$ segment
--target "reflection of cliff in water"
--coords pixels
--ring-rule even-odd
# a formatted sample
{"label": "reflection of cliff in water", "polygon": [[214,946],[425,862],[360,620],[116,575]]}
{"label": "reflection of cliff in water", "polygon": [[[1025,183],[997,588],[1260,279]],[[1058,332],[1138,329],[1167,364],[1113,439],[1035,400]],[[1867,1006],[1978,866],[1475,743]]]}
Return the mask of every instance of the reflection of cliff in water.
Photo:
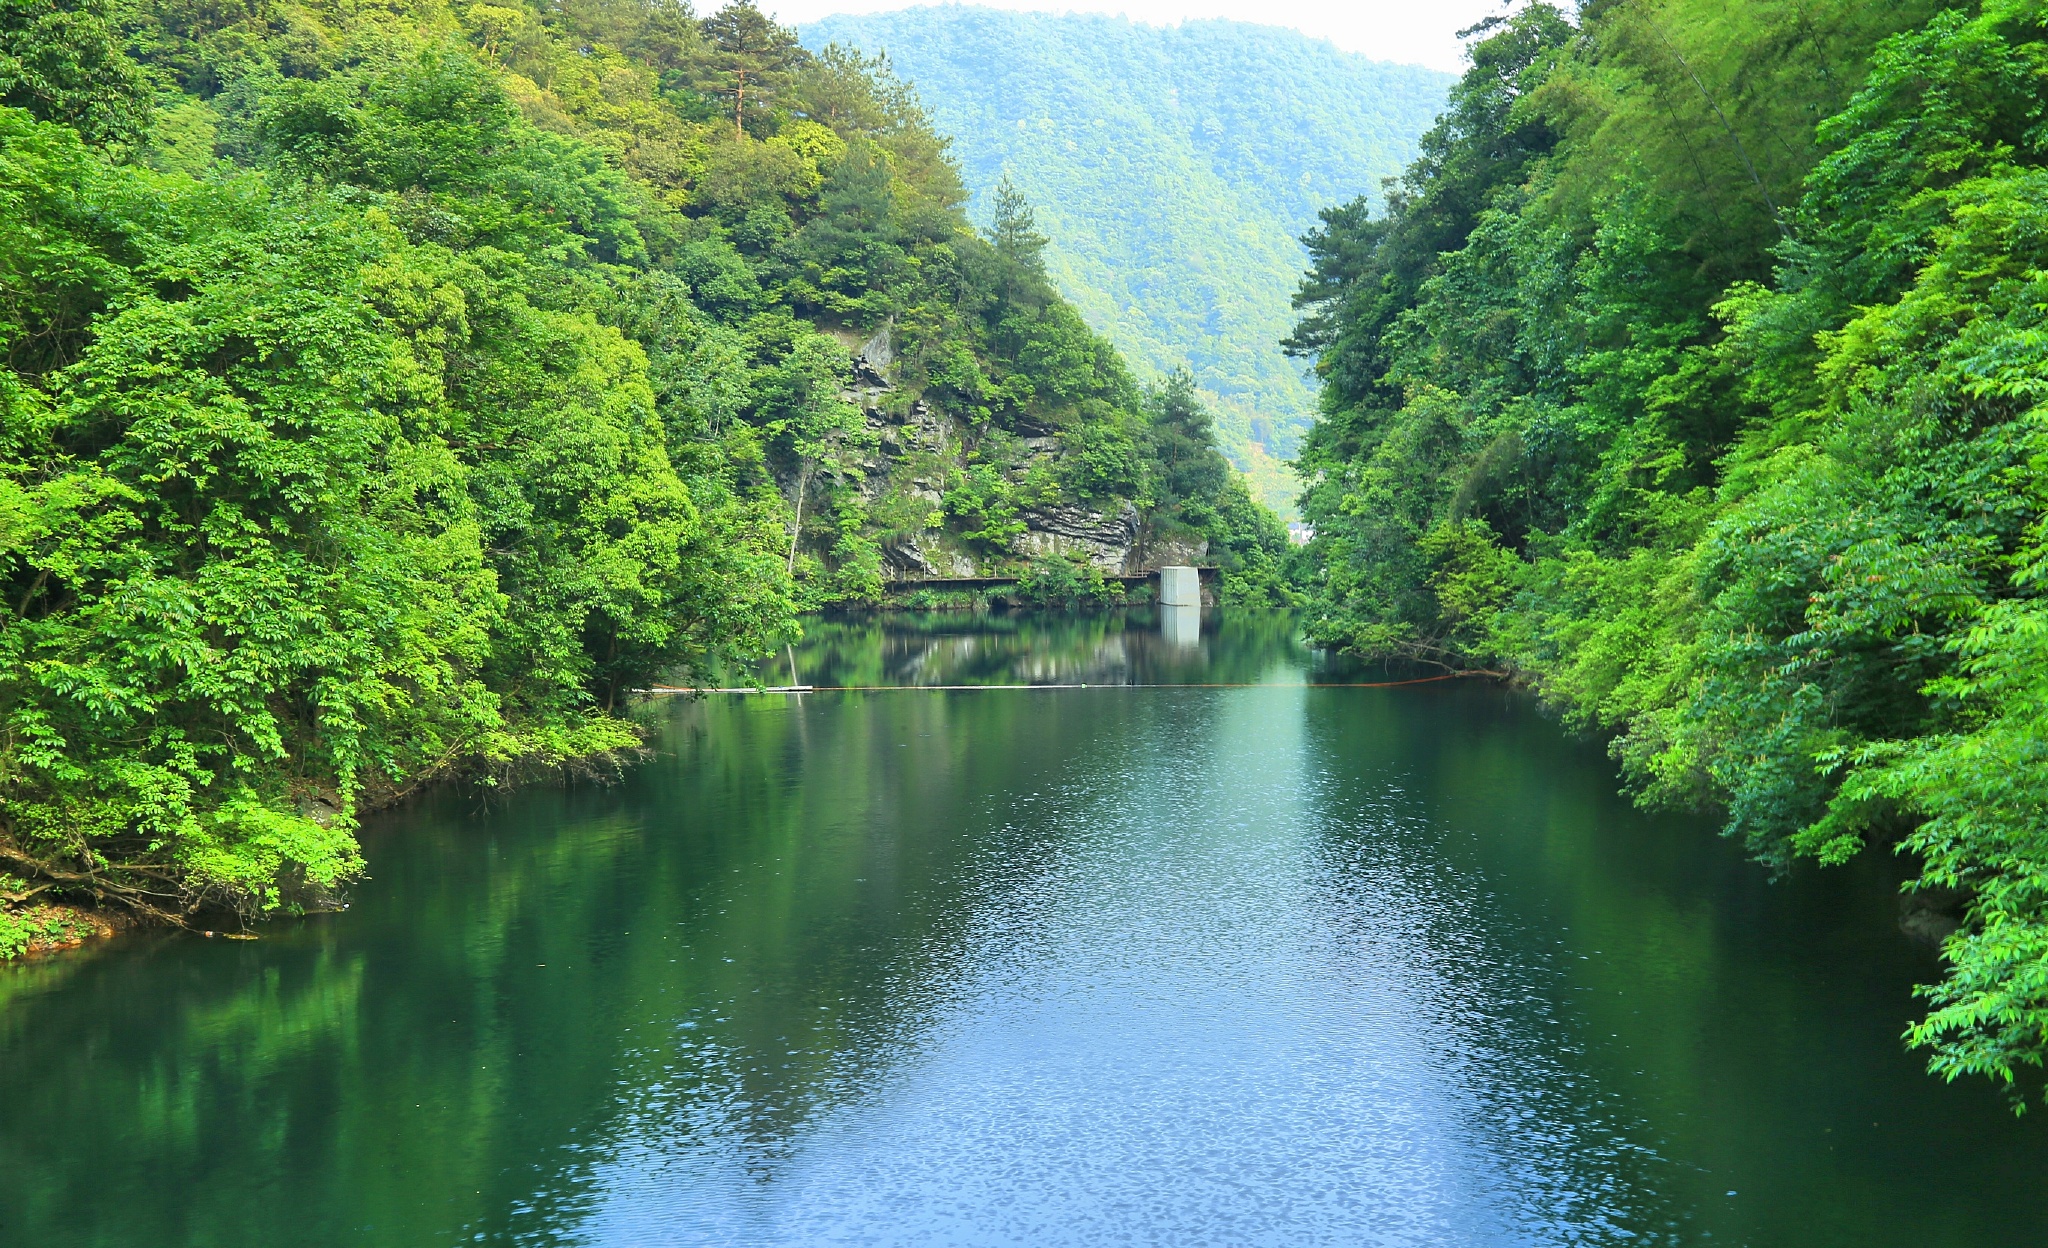
{"label": "reflection of cliff in water", "polygon": [[766,684],[801,683],[823,688],[863,685],[1236,683],[1266,680],[1277,664],[1297,666],[1313,661],[1309,652],[1297,642],[1294,618],[1284,614],[1215,612],[1164,618],[1160,607],[1081,613],[904,613],[856,620],[817,618],[806,621],[806,635],[791,654],[758,669]]}

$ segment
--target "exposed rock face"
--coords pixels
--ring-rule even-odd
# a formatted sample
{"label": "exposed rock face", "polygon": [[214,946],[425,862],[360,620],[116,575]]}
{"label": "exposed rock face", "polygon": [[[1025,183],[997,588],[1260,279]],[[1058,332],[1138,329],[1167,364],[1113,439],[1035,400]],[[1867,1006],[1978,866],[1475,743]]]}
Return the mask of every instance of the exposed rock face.
{"label": "exposed rock face", "polygon": [[927,533],[883,545],[881,554],[892,579],[915,579],[976,576],[980,573],[972,558],[945,545],[936,533]]}
{"label": "exposed rock face", "polygon": [[1960,927],[1969,905],[1975,895],[1971,890],[1943,887],[1931,887],[1900,894],[1898,905],[1899,911],[1898,928],[1909,937],[1930,945],[1938,945]]}
{"label": "exposed rock face", "polygon": [[[900,516],[909,502],[937,511],[943,504],[943,478],[968,466],[967,452],[978,444],[973,432],[921,397],[905,406],[888,401],[896,389],[891,373],[895,362],[892,329],[886,325],[863,343],[841,333],[853,359],[853,377],[840,398],[861,408],[877,449],[862,464],[862,490],[871,505],[890,504]],[[1138,509],[1127,501],[1107,512],[1073,502],[1022,510],[1017,517],[1028,527],[1017,539],[1015,554],[1023,559],[1079,554],[1107,574],[1129,574],[1167,562],[1198,563],[1206,553],[1207,542],[1178,540],[1140,542],[1145,529]],[[939,531],[929,530],[884,541],[881,552],[888,579],[899,580],[982,576],[995,570]],[[1060,438],[1042,430],[1024,429],[1008,445],[1022,450],[1022,461],[1005,461],[1004,471],[1014,482],[1026,478],[1033,465],[1055,458],[1060,453]]]}
{"label": "exposed rock face", "polygon": [[893,321],[887,323],[860,347],[854,355],[854,369],[859,380],[865,383],[883,387],[890,386],[889,371],[895,360],[893,349]]}
{"label": "exposed rock face", "polygon": [[957,442],[952,420],[920,398],[911,404],[907,412],[899,415],[871,406],[866,411],[869,425],[878,425],[883,452],[889,457],[899,457],[913,451],[942,451]]}
{"label": "exposed rock face", "polygon": [[1139,532],[1139,512],[1127,501],[1114,514],[1107,514],[1076,504],[1063,504],[1021,511],[1018,516],[1029,526],[1018,542],[1020,552],[1028,557],[1080,554],[1104,572],[1123,573]]}
{"label": "exposed rock face", "polygon": [[1198,566],[1206,562],[1209,546],[1207,539],[1193,536],[1181,536],[1168,538],[1149,537],[1142,546],[1137,561],[1142,566],[1127,568],[1133,572],[1175,565]]}

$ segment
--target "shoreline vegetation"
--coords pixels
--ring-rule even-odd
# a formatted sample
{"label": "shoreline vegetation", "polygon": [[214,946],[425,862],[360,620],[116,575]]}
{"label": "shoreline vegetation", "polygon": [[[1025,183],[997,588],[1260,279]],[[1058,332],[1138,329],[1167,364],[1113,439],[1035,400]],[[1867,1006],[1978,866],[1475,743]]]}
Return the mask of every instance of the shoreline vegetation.
{"label": "shoreline vegetation", "polygon": [[1382,211],[1361,200],[1324,212],[1291,349],[1316,362],[1323,412],[1300,453],[1313,635],[1361,655],[1512,669],[1575,729],[1605,736],[1627,786],[1645,805],[1719,810],[1727,832],[1774,873],[1881,852],[1908,858],[1916,929],[1939,940],[1946,969],[1905,1034],[1943,1079],[1986,1075],[2025,1108],[2048,1054],[2048,366],[2048,5],[2036,0],[1871,5],[1852,0],[1620,0],[1577,7],[1537,3],[1476,28],[1471,67]]}
{"label": "shoreline vegetation", "polygon": [[626,703],[655,678],[778,650],[803,612],[880,600],[897,559],[1015,573],[1076,601],[1102,586],[1088,552],[1044,526],[1113,531],[1131,552],[1206,550],[1236,601],[1286,602],[1285,534],[1216,451],[1213,423],[1183,374],[1147,389],[1052,287],[1029,206],[1008,189],[989,233],[968,225],[959,174],[912,92],[878,59],[831,47],[814,54],[744,1],[705,15],[664,0],[371,7],[269,0],[218,10],[159,0],[0,0],[0,733],[0,958],[57,938],[67,920],[32,907],[89,903],[151,923],[218,929],[333,905],[362,868],[356,820],[426,784],[456,778],[500,786],[618,759],[640,747]]}
{"label": "shoreline vegetation", "polygon": [[0,961],[74,949],[92,940],[105,939],[131,927],[134,923],[124,912],[80,904],[32,902],[10,906],[4,922],[0,922]]}

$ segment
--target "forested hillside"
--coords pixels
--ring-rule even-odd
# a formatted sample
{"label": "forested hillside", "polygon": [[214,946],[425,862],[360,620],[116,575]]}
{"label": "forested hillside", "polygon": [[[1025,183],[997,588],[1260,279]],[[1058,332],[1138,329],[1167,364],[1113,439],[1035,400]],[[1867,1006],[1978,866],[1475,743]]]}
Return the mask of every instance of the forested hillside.
{"label": "forested hillside", "polygon": [[2048,334],[2048,7],[2038,0],[1874,5],[1848,0],[1608,0],[1579,12],[1537,4],[1490,30],[1387,213],[1359,201],[1323,213],[1293,348],[1317,360],[1323,415],[1303,452],[1320,636],[1369,654],[1521,673],[1575,724],[1613,734],[1613,753],[1644,801],[1717,805],[1730,832],[1773,867],[1899,849],[1917,862],[1921,925],[1945,928],[1948,971],[1910,1035],[1945,1077],[1977,1072],[2007,1082],[2048,1055]]}
{"label": "forested hillside", "polygon": [[1209,549],[1239,592],[1259,594],[1285,538],[1225,466],[1185,382],[1146,392],[1048,282],[1027,204],[1009,200],[990,239],[966,224],[959,174],[909,92],[875,63],[833,48],[812,55],[745,3],[708,15],[647,0],[372,7],[267,0],[224,8],[155,0],[0,0],[0,423],[5,439],[0,485],[0,957],[30,937],[16,906],[69,894],[166,920],[316,904],[359,871],[356,812],[452,770],[503,780],[633,747],[622,703],[654,677],[779,643],[802,608],[875,599],[888,575],[942,556],[1000,570],[1074,554],[1040,517],[1109,523],[1131,541]]}
{"label": "forested hillside", "polygon": [[1199,20],[1164,29],[1101,16],[1015,13],[952,5],[823,19],[802,31],[812,47],[835,41],[888,55],[896,72],[915,85],[942,132],[953,136],[978,219],[992,220],[995,189],[1006,175],[1037,207],[1054,279],[1092,325],[1153,374],[1185,364],[1218,411],[1225,448],[1272,502],[1289,506],[1299,485],[1282,467],[1314,413],[1313,390],[1277,346],[1292,321],[1287,300],[1306,257],[1297,242],[1322,206],[1377,190],[1416,153],[1415,141],[1441,106],[1448,75],[1378,62],[1279,27]]}

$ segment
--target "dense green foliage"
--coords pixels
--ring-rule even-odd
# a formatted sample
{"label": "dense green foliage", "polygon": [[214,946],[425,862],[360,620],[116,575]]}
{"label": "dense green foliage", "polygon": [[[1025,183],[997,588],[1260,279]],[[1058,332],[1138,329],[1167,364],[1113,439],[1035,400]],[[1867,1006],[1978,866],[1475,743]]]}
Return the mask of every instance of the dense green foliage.
{"label": "dense green foliage", "polygon": [[[894,516],[895,495],[862,487],[871,428],[849,396],[854,344],[887,326],[896,344],[896,403],[928,397],[992,438],[1051,430],[1061,448],[1039,480],[983,482],[989,507],[1048,497],[1139,502],[1173,498],[1151,447],[1151,407],[1116,355],[1057,295],[1033,256],[977,236],[960,213],[960,179],[914,101],[880,66],[836,49],[815,56],[744,4],[702,19],[669,3],[375,7],[274,2],[224,8],[92,0],[6,0],[0,11],[0,393],[0,866],[23,882],[0,899],[84,893],[165,919],[311,905],[361,870],[353,829],[358,810],[458,768],[498,778],[602,757],[637,744],[620,703],[656,675],[766,648],[789,634],[797,608],[876,594],[886,527],[948,524],[944,508]],[[1270,517],[1246,549],[1273,547]]]}
{"label": "dense green foliage", "polygon": [[1094,15],[1017,13],[952,5],[820,20],[803,31],[812,44],[836,41],[888,54],[894,67],[917,85],[939,125],[953,137],[981,220],[993,213],[993,190],[1006,175],[1039,205],[1052,237],[1048,267],[1083,315],[1143,368],[1161,376],[1184,364],[1220,416],[1224,448],[1270,504],[1288,506],[1298,486],[1282,465],[1314,416],[1313,392],[1276,344],[1289,325],[1288,295],[1305,257],[1296,242],[1323,205],[1375,189],[1415,154],[1414,140],[1443,101],[1446,74],[1371,61],[1286,29],[1226,21],[1191,21],[1165,29]]}
{"label": "dense green foliage", "polygon": [[1614,754],[1646,800],[1717,803],[1757,857],[1781,868],[1800,855],[1837,863],[1873,843],[1892,843],[1924,864],[1917,888],[1967,899],[1929,1015],[1910,1032],[1940,1074],[1984,1073],[2007,1082],[2048,1055],[2048,610],[2041,591],[2048,560],[2048,336],[2048,6],[2036,0],[1867,5],[1848,0],[1615,0],[1584,6],[1579,24],[1540,4],[1491,31],[1385,215],[1357,203],[1325,212],[1293,348],[1317,357],[1325,413],[1303,453],[1321,635],[1365,652],[1450,664],[1513,665],[1578,724],[1614,733]]}

